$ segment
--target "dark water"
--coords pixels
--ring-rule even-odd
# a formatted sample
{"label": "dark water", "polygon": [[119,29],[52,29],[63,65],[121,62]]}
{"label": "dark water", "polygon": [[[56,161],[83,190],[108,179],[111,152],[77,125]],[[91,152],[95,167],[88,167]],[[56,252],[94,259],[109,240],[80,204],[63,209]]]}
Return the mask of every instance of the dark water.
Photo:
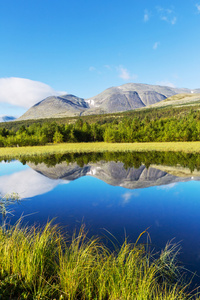
{"label": "dark water", "polygon": [[[153,247],[157,250],[162,249],[169,240],[180,242],[181,248],[180,259],[185,267],[200,275],[200,185],[199,156],[176,154],[163,154],[159,153],[149,154],[117,154],[107,154],[102,157],[102,154],[86,155],[73,155],[53,157],[19,161],[0,162],[0,192],[2,196],[8,193],[17,192],[22,199],[20,204],[12,205],[8,207],[7,221],[13,224],[23,215],[23,222],[30,225],[35,224],[45,224],[47,220],[55,218],[54,223],[58,223],[65,228],[70,234],[83,223],[89,231],[89,235],[104,235],[109,236],[108,231],[117,238],[120,244],[127,235],[129,240],[134,242],[142,231],[148,228]],[[147,240],[143,235],[142,242]]]}

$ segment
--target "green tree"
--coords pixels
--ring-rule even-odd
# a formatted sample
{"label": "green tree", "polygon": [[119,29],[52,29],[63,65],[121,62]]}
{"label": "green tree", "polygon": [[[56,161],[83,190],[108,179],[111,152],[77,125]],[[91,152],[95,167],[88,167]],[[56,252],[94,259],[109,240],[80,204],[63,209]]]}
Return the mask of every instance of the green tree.
{"label": "green tree", "polygon": [[58,131],[57,130],[54,134],[53,138],[53,142],[56,143],[62,143],[63,141],[63,135]]}

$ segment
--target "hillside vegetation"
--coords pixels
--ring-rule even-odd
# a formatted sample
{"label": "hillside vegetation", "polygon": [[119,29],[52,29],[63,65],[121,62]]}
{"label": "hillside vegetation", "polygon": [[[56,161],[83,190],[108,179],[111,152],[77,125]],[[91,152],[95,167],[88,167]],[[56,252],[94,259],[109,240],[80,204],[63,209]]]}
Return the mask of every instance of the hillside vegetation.
{"label": "hillside vegetation", "polygon": [[[47,143],[78,142],[94,142],[101,141],[117,143],[148,142],[200,141],[200,99],[198,102],[198,94],[190,95],[176,95],[159,103],[168,103],[168,106],[153,107],[120,113],[101,115],[96,115],[77,117],[73,117],[53,119],[46,119],[19,121],[0,124],[0,147],[12,146],[43,145]],[[188,99],[191,99],[193,105],[189,105]],[[177,106],[176,102],[182,103]]]}
{"label": "hillside vegetation", "polygon": [[173,105],[173,107],[180,107],[181,105],[188,106],[193,106],[197,105],[197,107],[200,103],[200,95],[199,93],[193,94],[184,93],[182,94],[177,94],[170,97],[162,101],[156,103],[150,106],[153,107],[164,107],[169,105]]}

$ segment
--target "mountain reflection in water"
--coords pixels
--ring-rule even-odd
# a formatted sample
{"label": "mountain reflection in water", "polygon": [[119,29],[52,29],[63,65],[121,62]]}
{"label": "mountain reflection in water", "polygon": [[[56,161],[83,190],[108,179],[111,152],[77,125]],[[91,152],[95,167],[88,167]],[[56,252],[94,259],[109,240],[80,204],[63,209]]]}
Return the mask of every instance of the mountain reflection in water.
{"label": "mountain reflection in water", "polygon": [[[141,232],[148,228],[152,240],[157,249],[162,249],[169,240],[175,238],[175,242],[181,241],[182,249],[180,259],[187,269],[200,273],[200,203],[199,199],[200,189],[200,155],[193,154],[152,152],[144,153],[129,152],[125,153],[107,153],[71,154],[23,158],[19,161],[15,161],[0,163],[0,195],[15,192],[22,198],[30,199],[22,201],[20,205],[13,206],[8,209],[14,212],[12,216],[8,216],[12,225],[23,215],[24,224],[45,224],[49,219],[66,228],[70,234],[83,222],[91,235],[100,235],[105,234],[104,228],[121,242],[124,240],[125,232],[131,241],[136,241]],[[141,242],[146,242],[145,236]]]}
{"label": "mountain reflection in water", "polygon": [[1,176],[0,187],[1,194],[16,192],[23,198],[31,197],[43,194],[54,189],[57,185],[73,181],[84,176],[91,176],[99,179],[110,185],[123,187],[129,189],[148,188],[146,187],[174,184],[178,182],[183,182],[200,179],[200,156],[196,154],[175,153],[167,152],[138,152],[116,153],[107,152],[105,153],[75,154],[71,153],[63,155],[56,155],[24,158],[20,161],[31,168],[29,168],[9,175]]}
{"label": "mountain reflection in water", "polygon": [[116,186],[120,186],[129,189],[133,189],[144,188],[152,186],[157,186],[176,183],[177,182],[182,182],[192,180],[190,179],[200,180],[200,172],[195,172],[195,177],[191,174],[189,170],[185,169],[185,177],[181,176],[177,176],[173,175],[173,171],[176,175],[179,170],[182,175],[184,170],[177,167],[170,170],[171,174],[163,170],[159,170],[159,166],[149,167],[148,169],[142,164],[138,169],[133,167],[125,168],[124,163],[120,162],[107,162],[101,161],[97,163],[91,163],[81,167],[77,163],[73,163],[67,164],[65,161],[52,167],[48,167],[43,163],[36,165],[32,163],[28,163],[28,166],[39,173],[51,179],[60,179],[64,180],[71,181],[75,180],[83,176],[91,176],[99,179],[111,185]]}

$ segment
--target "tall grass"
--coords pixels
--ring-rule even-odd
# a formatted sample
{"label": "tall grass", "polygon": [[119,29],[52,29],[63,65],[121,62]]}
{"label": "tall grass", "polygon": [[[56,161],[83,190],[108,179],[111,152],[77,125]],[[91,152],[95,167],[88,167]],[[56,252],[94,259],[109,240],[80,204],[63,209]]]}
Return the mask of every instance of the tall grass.
{"label": "tall grass", "polygon": [[[7,283],[4,287],[5,291],[0,289],[5,295],[4,299],[13,299],[12,297],[16,294],[21,293],[26,296],[31,295],[41,300],[43,296],[50,295],[53,277],[56,276],[56,266],[55,261],[56,257],[56,253],[58,249],[59,237],[55,227],[51,227],[49,222],[43,230],[36,229],[35,227],[29,228],[20,228],[20,222],[17,225],[4,233],[1,229],[0,232],[0,260],[1,278],[2,282]],[[10,298],[6,298],[9,294]]]}
{"label": "tall grass", "polygon": [[200,153],[200,141],[196,142],[165,142],[131,143],[108,143],[104,142],[86,143],[73,143],[53,144],[49,144],[44,146],[40,146],[14,147],[10,147],[0,148],[0,158],[5,158],[9,159],[14,158],[20,158],[24,156],[45,155],[57,154],[74,153],[85,153],[98,152],[100,153],[109,151],[114,152],[119,152],[136,151],[140,152],[151,151],[169,151],[191,153]]}
{"label": "tall grass", "polygon": [[0,228],[0,299],[68,299],[72,300],[79,299],[134,299],[138,300],[167,299],[197,299],[197,296],[191,296],[188,292],[188,285],[183,281],[182,270],[177,263],[177,247],[169,244],[160,254],[152,254],[144,245],[136,244],[132,244],[125,241],[119,250],[111,251],[106,248],[99,238],[94,238],[88,239],[83,226],[78,234],[74,234],[71,239],[66,239],[60,232],[58,227],[52,226],[50,222],[42,229],[34,227],[28,228],[29,227],[22,228],[19,223],[15,226],[4,233]]}

